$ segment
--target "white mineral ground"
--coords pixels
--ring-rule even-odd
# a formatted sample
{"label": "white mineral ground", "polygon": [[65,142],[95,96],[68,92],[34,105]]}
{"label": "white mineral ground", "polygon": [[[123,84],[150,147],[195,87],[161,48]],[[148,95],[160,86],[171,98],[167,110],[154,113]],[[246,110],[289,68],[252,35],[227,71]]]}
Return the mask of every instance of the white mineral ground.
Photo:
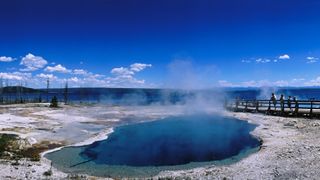
{"label": "white mineral ground", "polygon": [[[161,172],[155,179],[160,177],[178,179],[221,179],[225,178],[230,179],[317,179],[320,175],[320,120],[313,119],[291,118],[287,118],[258,114],[222,112],[227,116],[232,116],[258,125],[258,127],[251,133],[263,140],[263,145],[260,151],[256,152],[241,160],[230,165],[218,166],[210,166],[187,170]],[[189,113],[190,109],[179,106],[77,106],[64,106],[58,109],[49,109],[46,104],[25,104],[21,105],[0,106],[0,133],[16,134],[27,140],[24,146],[45,142],[61,143],[65,146],[89,144],[97,140],[104,139],[112,130],[114,126],[147,120],[161,119],[168,116]],[[50,161],[43,157],[40,162],[32,162],[24,159],[19,161],[19,165],[12,165],[12,161],[4,160],[0,160],[0,179],[40,179],[47,178],[42,174],[50,168]],[[49,179],[60,179],[67,178],[68,174],[64,173],[53,168],[53,172]],[[91,176],[83,175],[83,177],[90,179]]]}

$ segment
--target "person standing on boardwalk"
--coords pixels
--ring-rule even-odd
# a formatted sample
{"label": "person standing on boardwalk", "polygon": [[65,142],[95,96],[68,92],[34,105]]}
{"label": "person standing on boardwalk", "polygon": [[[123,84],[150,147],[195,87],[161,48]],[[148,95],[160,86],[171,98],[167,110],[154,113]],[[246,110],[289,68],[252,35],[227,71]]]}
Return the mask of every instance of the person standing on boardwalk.
{"label": "person standing on boardwalk", "polygon": [[289,109],[291,110],[289,111],[293,110],[291,108],[291,96],[288,96],[287,104]]}
{"label": "person standing on boardwalk", "polygon": [[276,110],[276,106],[277,102],[276,97],[274,93],[272,93],[272,95],[270,99],[270,100],[273,104],[274,108],[274,110]]}
{"label": "person standing on boardwalk", "polygon": [[284,99],[285,99],[283,94],[281,94],[280,99],[279,98],[281,108],[281,112],[284,112]]}

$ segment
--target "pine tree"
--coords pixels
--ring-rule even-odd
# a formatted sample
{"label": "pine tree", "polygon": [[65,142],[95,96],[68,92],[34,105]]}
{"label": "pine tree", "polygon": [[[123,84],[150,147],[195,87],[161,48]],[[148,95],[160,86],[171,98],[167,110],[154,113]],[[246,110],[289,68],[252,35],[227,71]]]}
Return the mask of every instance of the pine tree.
{"label": "pine tree", "polygon": [[53,96],[52,101],[51,99],[50,107],[53,108],[57,108],[58,106],[58,101],[56,96]]}

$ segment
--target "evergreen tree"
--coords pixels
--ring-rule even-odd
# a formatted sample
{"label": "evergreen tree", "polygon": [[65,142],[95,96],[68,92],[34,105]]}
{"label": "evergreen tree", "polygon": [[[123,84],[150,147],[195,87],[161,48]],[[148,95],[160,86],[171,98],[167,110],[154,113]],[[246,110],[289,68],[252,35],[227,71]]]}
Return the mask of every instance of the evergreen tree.
{"label": "evergreen tree", "polygon": [[39,103],[43,102],[42,101],[42,97],[40,93],[38,100]]}
{"label": "evergreen tree", "polygon": [[51,101],[50,106],[52,108],[57,108],[58,106],[58,101],[56,96],[54,96]]}

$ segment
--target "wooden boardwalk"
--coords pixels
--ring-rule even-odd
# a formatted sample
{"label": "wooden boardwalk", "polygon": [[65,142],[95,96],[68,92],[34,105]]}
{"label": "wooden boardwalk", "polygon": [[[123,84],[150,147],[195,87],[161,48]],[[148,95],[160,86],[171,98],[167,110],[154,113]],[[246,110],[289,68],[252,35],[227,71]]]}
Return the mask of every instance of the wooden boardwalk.
{"label": "wooden boardwalk", "polygon": [[286,100],[281,102],[279,100],[275,102],[275,103],[269,100],[234,100],[230,102],[226,102],[224,107],[228,110],[238,112],[244,112],[263,113],[271,115],[285,116],[302,117],[316,118],[320,118],[320,100],[314,100],[310,99],[312,100],[299,100],[295,101],[291,100],[291,101]]}

